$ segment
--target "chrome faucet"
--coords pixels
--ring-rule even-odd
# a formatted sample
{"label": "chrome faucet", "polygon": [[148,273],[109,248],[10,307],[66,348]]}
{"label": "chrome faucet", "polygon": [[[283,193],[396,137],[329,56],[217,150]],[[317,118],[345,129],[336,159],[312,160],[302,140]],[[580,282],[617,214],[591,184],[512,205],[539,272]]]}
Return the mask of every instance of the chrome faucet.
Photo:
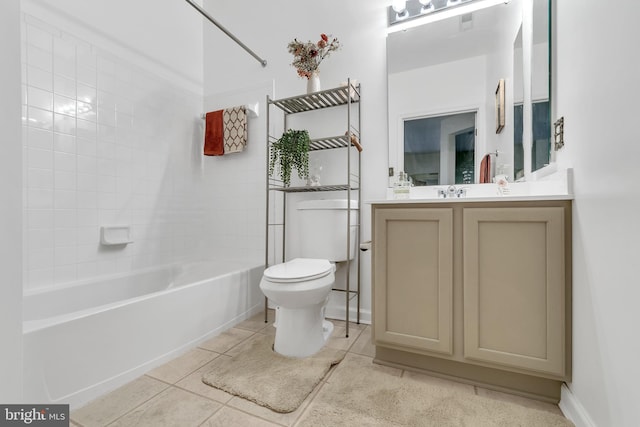
{"label": "chrome faucet", "polygon": [[466,192],[467,188],[463,187],[456,188],[453,184],[444,189],[438,189],[438,197],[445,198],[461,198],[466,196]]}

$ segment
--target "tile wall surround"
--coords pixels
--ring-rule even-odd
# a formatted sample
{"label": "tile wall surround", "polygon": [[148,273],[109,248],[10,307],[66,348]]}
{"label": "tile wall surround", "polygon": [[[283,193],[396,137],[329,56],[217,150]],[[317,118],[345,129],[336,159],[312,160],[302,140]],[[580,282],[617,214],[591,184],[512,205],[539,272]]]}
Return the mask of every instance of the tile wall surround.
{"label": "tile wall surround", "polygon": [[[24,287],[25,291],[166,264],[184,259],[206,258],[230,249],[240,254],[248,249],[245,205],[237,196],[216,188],[214,165],[201,155],[203,98],[180,84],[160,77],[154,71],[128,61],[27,14],[22,15],[22,60],[24,212]],[[135,243],[122,248],[103,247],[99,243],[99,226],[107,224],[131,224]],[[214,218],[221,213],[219,203],[225,203],[239,214],[233,218]],[[227,230],[242,230],[240,237]],[[250,183],[242,181],[241,186],[249,187]]]}

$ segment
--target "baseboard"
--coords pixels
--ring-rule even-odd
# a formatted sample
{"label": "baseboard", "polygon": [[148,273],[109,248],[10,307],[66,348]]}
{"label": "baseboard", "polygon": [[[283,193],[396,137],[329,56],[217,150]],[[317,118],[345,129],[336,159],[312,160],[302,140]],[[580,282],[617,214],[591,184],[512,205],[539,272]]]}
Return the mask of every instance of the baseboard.
{"label": "baseboard", "polygon": [[[330,319],[343,320],[346,318],[344,305],[338,306],[340,307],[330,304],[325,308],[325,317]],[[360,323],[371,324],[371,310],[364,310],[360,309]],[[357,312],[355,308],[350,308],[349,315],[349,322],[357,323]]]}
{"label": "baseboard", "polygon": [[561,410],[567,419],[571,420],[577,427],[597,427],[595,423],[591,419],[584,407],[572,392],[566,384],[563,384],[561,388],[561,399],[558,405]]}

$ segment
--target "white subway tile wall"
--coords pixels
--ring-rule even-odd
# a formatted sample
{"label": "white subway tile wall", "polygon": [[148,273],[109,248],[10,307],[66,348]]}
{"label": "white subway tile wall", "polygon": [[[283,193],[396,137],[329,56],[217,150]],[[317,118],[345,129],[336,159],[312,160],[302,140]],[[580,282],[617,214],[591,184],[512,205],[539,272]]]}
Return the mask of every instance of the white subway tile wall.
{"label": "white subway tile wall", "polygon": [[[202,95],[191,92],[178,84],[159,77],[150,70],[118,58],[117,53],[109,52],[25,14],[23,21],[23,91],[24,201],[24,290],[41,288],[180,261],[228,255],[233,256],[252,254],[259,261],[264,239],[263,222],[256,212],[263,208],[259,197],[255,197],[256,188],[263,192],[264,161],[251,166],[247,157],[242,168],[224,176],[212,161],[202,157]],[[114,248],[99,246],[99,226],[106,224],[131,224],[135,242],[125,247]],[[240,179],[233,178],[233,173],[245,175]],[[234,184],[225,182],[230,175]]]}

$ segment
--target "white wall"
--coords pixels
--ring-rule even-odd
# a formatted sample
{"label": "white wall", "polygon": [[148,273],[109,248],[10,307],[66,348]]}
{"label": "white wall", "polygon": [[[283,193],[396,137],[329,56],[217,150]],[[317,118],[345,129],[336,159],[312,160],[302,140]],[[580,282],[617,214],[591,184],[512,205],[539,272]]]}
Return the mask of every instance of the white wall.
{"label": "white wall", "polygon": [[[306,80],[298,78],[295,70],[290,64],[294,58],[287,52],[287,44],[295,38],[302,40],[317,40],[321,33],[331,34],[339,39],[343,47],[329,56],[320,66],[320,74],[323,88],[335,87],[349,77],[356,79],[362,84],[362,122],[363,201],[385,198],[387,161],[386,62],[385,50],[386,34],[386,1],[349,1],[297,2],[278,0],[267,2],[234,2],[205,1],[205,8],[225,26],[253,50],[268,61],[266,69],[209,23],[205,25],[205,98],[212,99],[217,94],[241,89],[260,82],[275,81],[275,96],[279,98],[306,92]],[[363,311],[369,312],[371,307],[370,272],[370,257],[366,254],[362,258],[363,288]],[[370,239],[370,206],[363,204],[363,240]],[[246,161],[251,163],[249,167],[263,170],[265,160],[247,156]],[[259,199],[249,207],[264,214],[264,206]],[[240,176],[228,175],[228,182],[232,183]],[[263,132],[259,140],[266,141]],[[249,15],[260,19],[248,19]]]}
{"label": "white wall", "polygon": [[[199,90],[202,84],[202,24],[201,15],[184,1],[126,0],[102,0],[92,1],[70,0],[22,0],[23,7],[39,6],[42,19],[47,11],[57,15],[61,14],[73,24],[75,35],[84,39],[101,37],[101,46],[119,50],[119,54],[123,59],[139,63],[144,62],[155,68],[156,74],[165,77],[179,78],[190,84],[192,90]],[[196,0],[200,5],[202,0]]]}
{"label": "white wall", "polygon": [[264,264],[265,232],[265,221],[264,208],[265,204],[266,148],[265,139],[266,119],[265,108],[266,94],[273,95],[273,82],[266,82],[204,97],[204,111],[214,111],[234,106],[258,103],[259,117],[249,117],[247,123],[248,142],[243,152],[217,156],[204,157],[203,162],[205,169],[205,181],[210,183],[207,191],[208,197],[215,201],[211,213],[211,217],[218,219],[210,225],[215,239],[210,255],[216,258],[227,256],[242,258],[253,264]]}
{"label": "white wall", "polygon": [[0,72],[0,125],[2,131],[2,155],[0,155],[0,237],[0,269],[2,276],[0,283],[0,311],[2,318],[0,325],[0,361],[0,403],[20,403],[22,395],[22,274],[21,266],[22,256],[21,224],[22,220],[22,185],[21,161],[22,155],[20,120],[20,47],[19,0],[9,0],[0,2],[0,57],[2,61]]}
{"label": "white wall", "polygon": [[557,154],[559,165],[574,167],[573,261],[573,380],[569,386],[571,393],[562,403],[574,415],[584,411],[578,426],[625,427],[637,426],[640,419],[640,363],[640,341],[638,337],[640,289],[638,285],[638,260],[640,189],[637,184],[640,147],[637,134],[640,63],[636,55],[639,32],[637,22],[640,6],[637,2],[618,2],[615,8],[602,9],[602,3],[591,1],[579,2],[556,1],[553,19],[555,52],[552,60],[555,91],[553,121],[563,115],[565,119],[565,148]]}

